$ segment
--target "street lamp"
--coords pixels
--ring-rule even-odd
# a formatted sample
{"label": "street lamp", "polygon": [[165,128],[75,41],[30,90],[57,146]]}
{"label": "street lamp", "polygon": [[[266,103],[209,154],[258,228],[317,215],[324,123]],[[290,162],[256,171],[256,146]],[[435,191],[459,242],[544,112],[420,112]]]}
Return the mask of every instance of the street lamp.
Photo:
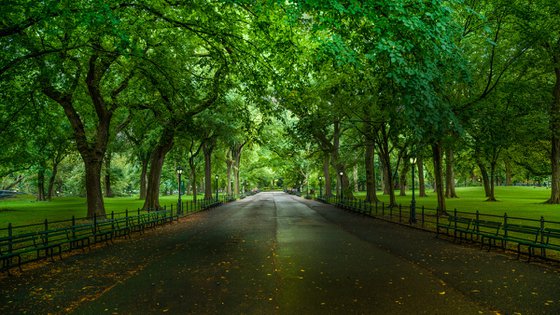
{"label": "street lamp", "polygon": [[321,176],[319,176],[318,180],[319,178],[320,193],[319,197],[322,198],[322,183],[323,177]]}
{"label": "street lamp", "polygon": [[216,182],[215,180],[216,192],[216,203],[218,200],[218,182],[219,176],[217,175],[215,175],[215,178]]}
{"label": "street lamp", "polygon": [[342,203],[343,201],[343,177],[344,173],[341,171],[339,172],[340,178],[340,185],[339,183],[340,189],[340,197]]}
{"label": "street lamp", "polygon": [[411,170],[412,182],[412,187],[411,185],[412,191],[412,198],[410,208],[410,218],[409,223],[412,224],[416,223],[416,211],[415,190],[415,185],[414,187],[415,182],[415,178],[414,174],[415,166],[417,161],[416,157],[411,157],[410,160],[412,171]]}
{"label": "street lamp", "polygon": [[182,210],[181,193],[181,176],[183,172],[183,169],[180,165],[176,167],[176,172],[178,176],[178,202],[177,213],[178,215],[181,214]]}

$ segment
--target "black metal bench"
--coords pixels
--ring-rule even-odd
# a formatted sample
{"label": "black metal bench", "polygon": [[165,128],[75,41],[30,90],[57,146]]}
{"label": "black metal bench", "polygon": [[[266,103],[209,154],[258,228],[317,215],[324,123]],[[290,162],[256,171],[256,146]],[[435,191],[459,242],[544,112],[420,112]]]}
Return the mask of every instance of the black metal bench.
{"label": "black metal bench", "polygon": [[476,237],[477,240],[480,240],[481,248],[483,248],[485,243],[485,239],[489,240],[489,251],[491,247],[491,240],[496,239],[499,235],[500,230],[503,224],[500,222],[485,220],[475,219],[472,223],[472,228],[469,233],[472,241]]}
{"label": "black metal bench", "polygon": [[531,244],[529,246],[529,261],[533,255],[535,257],[535,249],[538,248],[542,250],[542,256],[546,258],[546,251],[547,249],[551,250],[560,251],[560,229],[546,228],[542,231],[543,238],[543,242]]}
{"label": "black metal bench", "polygon": [[449,215],[446,222],[440,222],[439,219],[436,225],[436,237],[439,237],[440,233],[440,230],[446,230],[445,235],[450,235],[450,230],[453,231],[454,240],[457,239],[457,235],[459,234],[459,238],[462,239],[464,235],[471,233],[471,224],[473,220],[471,218],[467,218],[454,215]]}
{"label": "black metal bench", "polygon": [[539,236],[542,231],[540,227],[523,225],[517,224],[508,224],[503,224],[503,235],[498,235],[492,236],[488,235],[486,236],[489,240],[489,244],[490,248],[492,245],[496,246],[496,241],[500,241],[502,250],[506,248],[508,242],[512,242],[517,244],[517,257],[519,258],[521,254],[521,246],[528,246],[528,255],[531,256],[530,249],[531,247],[537,245],[539,242]]}

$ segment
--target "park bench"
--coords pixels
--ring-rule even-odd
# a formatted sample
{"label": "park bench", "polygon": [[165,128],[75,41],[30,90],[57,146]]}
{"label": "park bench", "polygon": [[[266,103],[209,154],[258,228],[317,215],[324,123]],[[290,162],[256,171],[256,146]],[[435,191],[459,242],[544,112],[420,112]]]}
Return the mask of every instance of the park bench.
{"label": "park bench", "polygon": [[[464,234],[471,236],[471,242],[475,239],[480,240],[481,248],[483,248],[485,239],[488,239],[489,241],[498,237],[499,233],[502,223],[500,222],[485,220],[474,219],[471,226],[472,226],[471,230]],[[489,247],[490,251],[491,244],[490,242]]]}
{"label": "park bench", "polygon": [[115,236],[116,237],[121,237],[130,238],[131,229],[130,226],[130,219],[127,217],[120,217],[122,218],[114,219],[113,222],[113,228],[112,226]]}
{"label": "park bench", "polygon": [[113,230],[113,224],[112,220],[103,220],[105,221],[96,222],[93,226],[93,235],[94,243],[98,243],[99,242],[104,241],[108,244],[109,242],[113,242],[114,231]]}
{"label": "park bench", "polygon": [[539,236],[542,231],[540,227],[531,226],[516,224],[508,224],[503,225],[503,235],[486,235],[485,238],[487,238],[489,247],[496,246],[496,241],[500,241],[502,250],[506,248],[508,242],[512,242],[517,244],[518,259],[521,254],[521,246],[528,246],[528,255],[530,255],[530,248],[537,245],[539,242]]}
{"label": "park bench", "polygon": [[37,247],[37,233],[33,232],[34,233],[26,233],[13,236],[9,236],[0,238],[0,258],[2,261],[2,271],[7,271],[9,274],[9,270],[12,266],[13,260],[17,258],[17,265],[21,272],[22,255],[31,252],[35,252]]}
{"label": "park bench", "polygon": [[529,244],[529,261],[533,255],[535,257],[535,249],[538,248],[542,250],[542,256],[546,258],[546,250],[548,249],[558,251],[560,251],[560,229],[546,228],[542,231],[543,241],[540,243]]}
{"label": "park bench", "polygon": [[90,249],[90,237],[92,234],[93,225],[90,223],[85,224],[78,224],[74,225],[70,228],[69,239],[70,249],[76,249],[81,248],[84,252],[86,246]]}
{"label": "park bench", "polygon": [[54,260],[55,249],[58,249],[58,254],[61,260],[62,258],[62,245],[70,242],[69,233],[67,228],[56,229],[43,231],[38,231],[39,238],[41,242],[40,246],[37,249],[39,259],[39,251],[45,251],[45,257],[50,257],[53,262]]}
{"label": "park bench", "polygon": [[461,239],[465,235],[471,232],[471,224],[473,220],[469,218],[462,217],[454,215],[449,215],[446,222],[440,222],[439,219],[436,225],[436,237],[439,237],[440,233],[440,230],[446,230],[445,234],[449,236],[450,234],[450,230],[453,231],[454,240],[457,239],[457,234]]}

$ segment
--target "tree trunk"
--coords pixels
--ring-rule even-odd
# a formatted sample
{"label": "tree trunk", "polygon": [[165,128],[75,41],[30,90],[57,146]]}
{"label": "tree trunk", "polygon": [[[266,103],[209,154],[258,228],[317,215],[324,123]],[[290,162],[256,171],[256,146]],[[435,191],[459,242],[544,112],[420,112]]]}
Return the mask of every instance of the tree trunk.
{"label": "tree trunk", "polygon": [[54,193],[54,187],[56,178],[58,171],[58,167],[59,163],[53,163],[52,169],[51,171],[51,175],[49,178],[49,180],[47,192],[47,200],[51,200]]}
{"label": "tree trunk", "polygon": [[487,197],[486,201],[497,201],[495,197],[495,173],[496,163],[494,162],[492,162],[490,166],[490,177],[489,186],[490,184],[489,190],[489,194]]}
{"label": "tree trunk", "polygon": [[166,127],[163,132],[159,140],[150,157],[150,168],[148,176],[146,199],[144,204],[143,209],[151,211],[152,210],[159,210],[161,207],[159,203],[160,187],[162,169],[165,158],[166,155],[173,146],[174,132],[173,127]]}
{"label": "tree trunk", "polygon": [[189,160],[190,172],[192,189],[193,199],[193,203],[197,204],[197,183],[196,170],[196,166],[194,162],[194,158],[192,156]]}
{"label": "tree trunk", "polygon": [[457,195],[455,189],[454,167],[454,155],[452,147],[448,147],[445,153],[446,157],[446,189],[445,196],[448,198],[457,198]]}
{"label": "tree trunk", "polygon": [[328,153],[324,153],[323,164],[323,174],[325,187],[324,188],[324,196],[327,198],[333,197],[330,177],[329,167],[330,163],[330,157]]}
{"label": "tree trunk", "polygon": [[409,164],[405,162],[407,161],[403,161],[403,166],[402,166],[399,180],[400,182],[399,187],[400,185],[400,190],[399,195],[402,196],[406,196],[407,182],[408,165]]}
{"label": "tree trunk", "polygon": [[[212,172],[211,163],[212,153],[214,148],[215,140],[209,140],[203,144],[203,151],[205,162],[205,199],[210,200],[208,199],[213,199],[212,182]],[[219,187],[215,187],[216,191]]]}
{"label": "tree trunk", "polygon": [[392,188],[393,190],[392,185],[389,181],[390,176],[389,175],[390,171],[387,167],[387,163],[385,161],[385,157],[380,154],[380,163],[382,170],[381,175],[382,173],[382,182],[383,194],[386,195],[390,195]]}
{"label": "tree trunk", "polygon": [[506,158],[505,163],[505,177],[506,175],[505,184],[507,186],[511,186],[513,185],[512,176],[513,176],[512,173],[511,160],[508,158]]}
{"label": "tree trunk", "polygon": [[375,147],[373,142],[369,142],[366,146],[365,158],[366,178],[366,202],[375,203],[379,201],[376,192],[375,166]]}
{"label": "tree trunk", "polygon": [[353,194],[349,184],[349,178],[345,168],[344,163],[340,161],[339,157],[340,139],[341,134],[339,121],[335,121],[334,125],[333,138],[333,143],[331,155],[331,162],[334,169],[337,170],[337,174],[341,174],[339,173],[342,172],[342,176],[338,175],[339,179],[339,183],[344,199],[353,199]]}
{"label": "tree trunk", "polygon": [[418,176],[419,192],[419,197],[427,197],[425,183],[424,174],[423,159],[420,155],[417,159]]}
{"label": "tree trunk", "polygon": [[111,186],[111,163],[112,155],[109,151],[106,155],[105,160],[105,175],[104,179],[105,185],[105,197],[109,197],[110,198],[114,196]]}
{"label": "tree trunk", "polygon": [[434,172],[435,185],[437,197],[437,215],[439,216],[447,214],[446,209],[445,198],[443,186],[443,167],[441,143],[437,142],[432,145],[433,156]]}
{"label": "tree trunk", "polygon": [[101,173],[103,161],[102,155],[98,158],[84,159],[85,169],[86,192],[88,213],[88,218],[93,218],[95,214],[98,218],[105,218],[105,211],[102,193],[101,184]]}
{"label": "tree trunk", "polygon": [[354,188],[354,192],[358,193],[359,192],[358,181],[358,166],[357,164],[353,166],[353,176]]}
{"label": "tree trunk", "polygon": [[477,157],[475,160],[481,172],[482,182],[484,188],[485,196],[486,197],[490,197],[491,193],[490,188],[490,181],[488,173],[486,167],[480,158]]}
{"label": "tree trunk", "polygon": [[228,156],[226,158],[226,193],[227,195],[231,195],[232,193],[231,187],[232,177],[232,168],[233,160],[231,160],[229,153]]}
{"label": "tree trunk", "polygon": [[550,108],[550,118],[551,140],[551,153],[550,157],[551,167],[551,196],[546,203],[555,204],[560,204],[560,67],[558,66],[560,63],[560,53],[557,54],[553,52],[553,59],[555,67],[554,70],[556,79],[553,91],[554,100]]}
{"label": "tree trunk", "polygon": [[37,201],[44,201],[46,200],[45,195],[45,167],[41,166],[38,172],[37,183],[38,192],[37,195]]}

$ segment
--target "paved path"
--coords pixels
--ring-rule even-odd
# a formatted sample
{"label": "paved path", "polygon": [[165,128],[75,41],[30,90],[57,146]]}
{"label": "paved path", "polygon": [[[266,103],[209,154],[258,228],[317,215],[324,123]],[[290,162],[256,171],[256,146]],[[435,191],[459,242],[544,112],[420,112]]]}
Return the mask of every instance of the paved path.
{"label": "paved path", "polygon": [[493,251],[489,253],[472,246],[460,246],[444,240],[435,239],[433,234],[348,213],[330,206],[281,193],[261,193],[252,197],[188,217],[180,222],[113,245],[95,249],[89,254],[76,254],[59,261],[27,270],[19,276],[1,279],[0,314],[38,313],[117,314],[342,314],[489,314],[493,313],[560,314],[560,274],[557,269],[516,260],[513,256]]}

